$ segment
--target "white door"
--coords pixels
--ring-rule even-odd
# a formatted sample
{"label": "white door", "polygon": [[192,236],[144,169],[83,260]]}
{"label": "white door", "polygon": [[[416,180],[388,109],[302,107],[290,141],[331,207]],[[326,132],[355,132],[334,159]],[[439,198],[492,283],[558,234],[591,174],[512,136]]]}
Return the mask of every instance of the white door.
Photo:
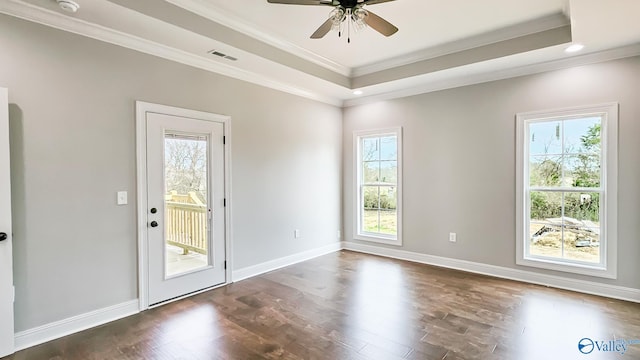
{"label": "white door", "polygon": [[13,304],[14,298],[12,264],[11,213],[10,165],[9,152],[8,102],[8,94],[7,89],[0,88],[0,357],[13,353],[14,343],[14,321]]}
{"label": "white door", "polygon": [[149,306],[226,282],[225,231],[225,186],[224,123],[148,112],[146,118],[147,188],[147,225],[149,280]]}

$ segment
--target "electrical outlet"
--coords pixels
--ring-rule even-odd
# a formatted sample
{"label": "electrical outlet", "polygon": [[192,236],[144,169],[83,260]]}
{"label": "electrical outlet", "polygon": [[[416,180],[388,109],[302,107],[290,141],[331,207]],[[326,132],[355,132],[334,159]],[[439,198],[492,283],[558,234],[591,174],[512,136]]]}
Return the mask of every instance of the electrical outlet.
{"label": "electrical outlet", "polygon": [[339,229],[337,232],[337,238],[340,239],[341,239],[341,232]]}
{"label": "electrical outlet", "polygon": [[125,205],[129,202],[128,201],[127,191],[118,191],[117,194],[117,205]]}
{"label": "electrical outlet", "polygon": [[456,233],[450,233],[449,236],[449,241],[452,242],[457,242],[457,237]]}
{"label": "electrical outlet", "polygon": [[294,232],[294,238],[300,238],[300,231],[299,229],[295,229]]}

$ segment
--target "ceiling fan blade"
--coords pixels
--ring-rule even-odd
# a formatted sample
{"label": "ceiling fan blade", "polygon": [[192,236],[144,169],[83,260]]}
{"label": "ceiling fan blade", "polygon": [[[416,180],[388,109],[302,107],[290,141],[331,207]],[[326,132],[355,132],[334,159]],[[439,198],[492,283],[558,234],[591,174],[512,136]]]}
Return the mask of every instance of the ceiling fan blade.
{"label": "ceiling fan blade", "polygon": [[396,1],[394,0],[364,0],[363,3],[367,5],[372,5],[382,3],[393,1]]}
{"label": "ceiling fan blade", "polygon": [[269,2],[267,3],[279,4],[300,5],[332,5],[332,1],[328,0],[266,0]]}
{"label": "ceiling fan blade", "polygon": [[323,23],[311,36],[310,38],[313,39],[318,39],[322,38],[331,30],[332,26],[332,19],[329,19]]}
{"label": "ceiling fan blade", "polygon": [[364,21],[372,28],[385,36],[390,36],[394,34],[398,31],[398,28],[393,25],[379,16],[368,10],[367,11],[367,16],[365,16]]}

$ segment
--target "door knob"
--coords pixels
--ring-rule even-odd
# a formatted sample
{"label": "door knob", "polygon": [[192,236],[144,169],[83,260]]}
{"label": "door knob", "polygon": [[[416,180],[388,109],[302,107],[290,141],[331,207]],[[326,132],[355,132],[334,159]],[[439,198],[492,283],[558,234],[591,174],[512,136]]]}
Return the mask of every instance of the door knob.
{"label": "door knob", "polygon": [[150,211],[153,215],[154,214],[157,213],[157,209],[154,207],[155,208],[151,208]]}
{"label": "door knob", "polygon": [[4,232],[0,232],[0,241],[3,241],[7,239],[8,237],[9,236],[5,233]]}
{"label": "door knob", "polygon": [[158,225],[157,221],[152,221],[150,224],[151,227],[157,227]]}

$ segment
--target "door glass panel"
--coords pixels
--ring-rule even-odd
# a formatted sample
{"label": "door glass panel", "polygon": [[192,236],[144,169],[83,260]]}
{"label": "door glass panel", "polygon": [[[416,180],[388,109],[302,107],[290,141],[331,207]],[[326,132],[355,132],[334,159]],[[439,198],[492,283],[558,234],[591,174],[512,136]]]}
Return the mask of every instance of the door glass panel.
{"label": "door glass panel", "polygon": [[206,136],[165,133],[164,147],[165,157],[164,161],[165,181],[165,276],[170,277],[197,270],[208,266],[210,257],[209,221],[208,186],[208,141]]}

